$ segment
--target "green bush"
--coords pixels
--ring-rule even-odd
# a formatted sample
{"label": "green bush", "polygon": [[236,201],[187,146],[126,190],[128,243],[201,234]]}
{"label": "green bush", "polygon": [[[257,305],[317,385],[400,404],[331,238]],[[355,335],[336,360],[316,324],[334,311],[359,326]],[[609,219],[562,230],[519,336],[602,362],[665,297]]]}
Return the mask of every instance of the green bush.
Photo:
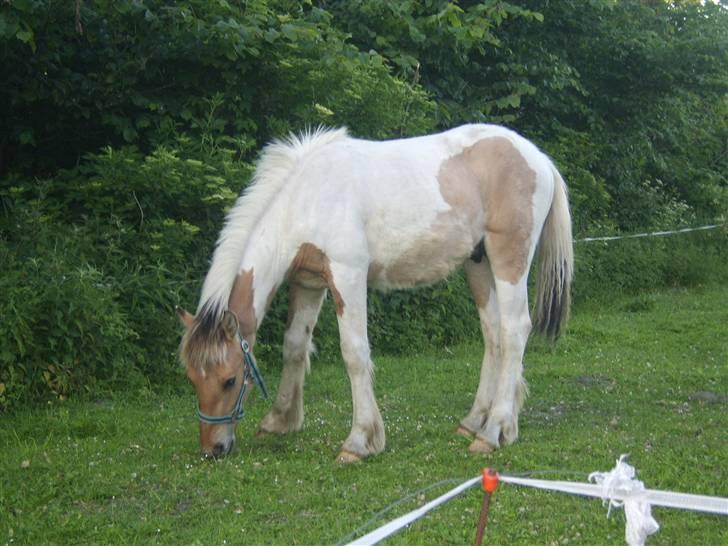
{"label": "green bush", "polygon": [[695,286],[728,281],[728,230],[721,228],[708,231],[702,231],[663,237],[657,237],[577,243],[575,249],[576,272],[573,290],[575,302],[607,300],[617,294],[639,294],[666,287]]}
{"label": "green bush", "polygon": [[233,151],[220,148],[209,152],[205,163],[195,158],[200,154],[180,141],[180,149],[158,148],[147,156],[130,147],[89,156],[79,167],[59,173],[55,178],[30,184],[11,177],[0,190],[5,212],[0,218],[3,270],[0,309],[9,326],[0,337],[0,381],[3,392],[0,406],[9,407],[26,400],[88,392],[99,380],[108,386],[139,383],[174,384],[179,372],[175,357],[179,331],[173,305],[195,299],[225,212],[249,178],[250,166],[239,160]]}
{"label": "green bush", "polygon": [[328,11],[308,4],[283,0],[250,0],[243,2],[192,0],[170,3],[162,0],[81,2],[80,11],[81,34],[74,24],[74,2],[18,1],[0,3],[0,62],[7,85],[0,86],[0,122],[4,133],[0,141],[0,176],[12,170],[47,176],[76,163],[79,157],[108,145],[133,144],[148,153],[157,146],[173,143],[181,134],[206,143],[224,138],[257,146],[292,129],[321,124],[351,124],[359,135],[387,137],[421,133],[433,127],[435,105],[420,87],[393,77],[384,59],[374,51],[361,50],[348,43],[348,35],[335,26]]}
{"label": "green bush", "polygon": [[88,262],[84,253],[84,233],[76,229],[44,223],[35,217],[21,213],[15,217],[21,245],[11,247],[7,241],[0,241],[0,315],[4,318],[0,333],[0,408],[13,406],[22,401],[37,400],[51,396],[60,398],[83,392],[92,393],[100,381],[106,385],[137,384],[144,378],[135,367],[141,349],[135,343],[137,336],[119,300],[115,280]]}

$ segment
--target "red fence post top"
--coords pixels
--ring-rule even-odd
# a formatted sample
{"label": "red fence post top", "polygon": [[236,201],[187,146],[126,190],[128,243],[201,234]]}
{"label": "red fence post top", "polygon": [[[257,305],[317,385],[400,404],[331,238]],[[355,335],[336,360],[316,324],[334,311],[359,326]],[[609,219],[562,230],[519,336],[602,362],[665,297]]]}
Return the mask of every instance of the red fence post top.
{"label": "red fence post top", "polygon": [[483,468],[482,473],[482,487],[485,493],[493,493],[497,488],[499,479],[497,473],[494,469],[488,468]]}

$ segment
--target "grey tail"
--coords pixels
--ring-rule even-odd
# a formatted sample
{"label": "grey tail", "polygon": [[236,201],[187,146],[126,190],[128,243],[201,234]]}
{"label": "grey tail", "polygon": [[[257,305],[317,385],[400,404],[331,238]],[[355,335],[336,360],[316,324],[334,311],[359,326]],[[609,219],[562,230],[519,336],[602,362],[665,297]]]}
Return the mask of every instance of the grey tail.
{"label": "grey tail", "polygon": [[553,340],[557,339],[569,316],[570,300],[570,287],[574,269],[572,232],[566,185],[557,170],[553,167],[555,185],[553,201],[542,231],[539,246],[539,270],[537,284],[534,330]]}

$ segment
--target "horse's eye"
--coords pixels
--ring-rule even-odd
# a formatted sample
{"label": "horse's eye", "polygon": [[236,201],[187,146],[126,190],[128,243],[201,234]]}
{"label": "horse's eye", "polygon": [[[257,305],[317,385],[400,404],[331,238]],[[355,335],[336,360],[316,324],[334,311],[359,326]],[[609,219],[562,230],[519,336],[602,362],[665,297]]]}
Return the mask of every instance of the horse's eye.
{"label": "horse's eye", "polygon": [[233,377],[228,379],[224,382],[223,387],[224,389],[228,389],[234,386],[237,378]]}

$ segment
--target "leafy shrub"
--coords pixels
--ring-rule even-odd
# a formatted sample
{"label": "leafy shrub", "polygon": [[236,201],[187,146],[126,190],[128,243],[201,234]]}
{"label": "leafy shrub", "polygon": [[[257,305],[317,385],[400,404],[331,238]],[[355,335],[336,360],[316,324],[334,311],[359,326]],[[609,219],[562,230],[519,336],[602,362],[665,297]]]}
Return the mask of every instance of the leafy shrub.
{"label": "leafy shrub", "polygon": [[195,159],[196,152],[181,142],[179,151],[160,147],[147,156],[130,147],[89,156],[83,164],[52,179],[30,184],[9,177],[0,191],[6,214],[0,218],[3,275],[0,302],[3,318],[10,326],[0,337],[0,382],[5,386],[1,405],[10,406],[20,401],[88,392],[98,379],[106,384],[174,383],[179,374],[175,356],[179,332],[173,305],[194,299],[225,212],[249,177],[250,165],[237,159],[233,151],[220,148],[208,154],[206,163]]}
{"label": "leafy shrub", "polygon": [[137,336],[118,300],[114,281],[87,261],[84,255],[85,240],[81,231],[40,221],[35,217],[21,213],[16,219],[21,245],[11,248],[7,241],[0,241],[0,314],[3,318],[3,327],[0,331],[0,407],[13,406],[22,401],[49,397],[63,397],[81,392],[92,392],[99,381],[115,384],[135,384],[143,379],[134,366],[140,351],[135,342]]}
{"label": "leafy shrub", "polygon": [[81,33],[74,27],[74,2],[4,2],[0,11],[0,59],[8,85],[0,87],[0,120],[7,134],[0,140],[0,175],[11,170],[47,175],[77,162],[79,157],[108,145],[134,144],[146,153],[185,134],[197,141],[229,139],[258,146],[292,128],[331,123],[356,125],[357,134],[379,136],[421,133],[433,126],[434,104],[418,86],[394,78],[382,57],[374,51],[363,52],[347,42],[347,35],[333,25],[330,13],[309,3],[261,0],[230,2],[144,0],[137,2],[82,2],[80,12]]}
{"label": "leafy shrub", "polygon": [[603,242],[577,243],[575,250],[576,272],[573,289],[575,302],[590,300],[607,300],[616,295],[637,294],[653,291],[660,288],[682,286],[695,286],[728,281],[728,233],[724,228],[710,231],[696,232],[664,237],[655,237]]}

